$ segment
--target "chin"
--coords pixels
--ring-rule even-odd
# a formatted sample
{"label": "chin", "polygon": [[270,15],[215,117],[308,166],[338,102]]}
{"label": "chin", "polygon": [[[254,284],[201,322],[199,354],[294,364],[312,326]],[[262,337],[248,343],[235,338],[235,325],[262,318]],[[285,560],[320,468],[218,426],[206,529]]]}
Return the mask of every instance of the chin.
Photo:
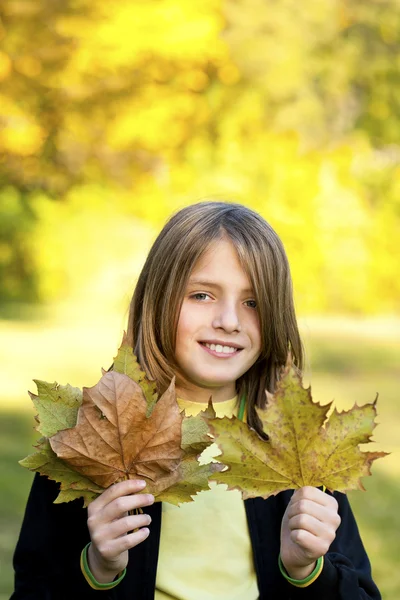
{"label": "chin", "polygon": [[224,376],[211,378],[209,377],[195,377],[192,378],[193,383],[198,386],[204,388],[218,388],[228,386],[232,384],[232,382],[236,382],[236,381],[240,376],[237,377],[233,376],[232,378],[226,379],[226,373]]}

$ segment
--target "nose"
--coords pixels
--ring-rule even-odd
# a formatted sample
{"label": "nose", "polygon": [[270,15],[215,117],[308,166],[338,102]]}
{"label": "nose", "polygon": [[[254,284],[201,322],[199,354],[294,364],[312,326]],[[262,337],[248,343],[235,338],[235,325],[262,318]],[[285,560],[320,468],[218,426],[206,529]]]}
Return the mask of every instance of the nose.
{"label": "nose", "polygon": [[212,325],[214,329],[222,329],[228,333],[239,332],[241,329],[240,320],[238,312],[234,303],[228,302],[220,304],[216,304],[216,310],[213,319]]}

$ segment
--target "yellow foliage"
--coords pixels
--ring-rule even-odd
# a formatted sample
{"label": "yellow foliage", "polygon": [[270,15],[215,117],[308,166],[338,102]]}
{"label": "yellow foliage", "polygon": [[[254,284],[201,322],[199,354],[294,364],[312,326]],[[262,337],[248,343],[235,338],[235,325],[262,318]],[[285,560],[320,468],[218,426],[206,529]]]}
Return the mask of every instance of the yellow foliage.
{"label": "yellow foliage", "polygon": [[0,81],[1,81],[7,78],[10,74],[12,69],[12,65],[10,57],[5,53],[0,51]]}
{"label": "yellow foliage", "polygon": [[[0,274],[15,298],[14,278],[25,280],[25,267],[33,265],[39,297],[53,300],[88,284],[97,253],[106,261],[94,231],[113,241],[111,257],[121,256],[118,235],[108,233],[107,221],[119,228],[124,219],[136,218],[148,226],[160,226],[172,211],[197,200],[210,198],[240,201],[256,209],[273,225],[284,241],[291,262],[299,312],[373,312],[397,310],[400,284],[397,274],[400,257],[399,212],[400,117],[395,100],[398,65],[394,49],[396,26],[390,1],[377,22],[375,4],[333,2],[282,0],[271,11],[266,1],[164,0],[112,4],[98,0],[79,0],[79,11],[66,4],[5,0],[4,11],[8,16],[7,31],[0,23],[0,38],[5,42],[0,55],[0,78],[3,84],[0,99],[0,148],[5,158],[0,166],[3,179],[21,191],[22,221],[33,225],[38,239],[34,252],[26,251],[29,228],[18,234],[5,228],[4,238],[11,251],[0,251]],[[9,221],[7,205],[0,206],[0,223]],[[367,53],[369,41],[374,40],[374,54]]]}
{"label": "yellow foliage", "polygon": [[2,128],[0,128],[0,149],[4,152],[8,152],[20,156],[27,156],[32,155],[40,151],[45,135],[43,129],[37,124],[32,116],[23,112],[19,106],[4,95],[0,94],[0,118],[3,124]]}
{"label": "yellow foliage", "polygon": [[64,35],[73,35],[79,42],[79,48],[72,58],[68,71],[77,74],[98,68],[103,72],[123,66],[145,66],[146,61],[154,54],[161,58],[168,59],[201,62],[225,57],[227,53],[224,43],[217,37],[224,24],[220,11],[220,0],[194,0],[188,3],[177,0],[163,0],[156,2],[146,3],[136,2],[113,5],[105,3],[98,4],[96,26],[92,27],[83,18],[66,16],[58,21],[58,31]]}
{"label": "yellow foliage", "polygon": [[37,77],[41,72],[42,66],[39,60],[32,56],[27,55],[19,57],[15,60],[15,67],[17,71],[24,75],[28,77]]}

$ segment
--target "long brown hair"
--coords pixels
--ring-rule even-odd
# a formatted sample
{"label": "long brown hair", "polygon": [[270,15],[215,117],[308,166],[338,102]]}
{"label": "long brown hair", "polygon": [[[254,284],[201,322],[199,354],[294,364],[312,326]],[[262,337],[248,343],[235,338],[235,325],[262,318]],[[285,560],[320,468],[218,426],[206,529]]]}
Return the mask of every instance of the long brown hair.
{"label": "long brown hair", "polygon": [[249,425],[261,433],[260,425],[255,406],[264,407],[266,402],[265,390],[273,392],[280,372],[286,361],[289,349],[294,363],[300,371],[303,367],[303,351],[295,315],[290,271],[286,254],[281,241],[270,225],[257,213],[240,204],[221,202],[205,201],[184,208],[171,217],[158,236],[152,247],[139,277],[130,306],[128,329],[128,338],[140,363],[150,377],[156,381],[161,392],[167,387],[177,368],[175,357],[175,347],[177,324],[188,279],[194,266],[211,242],[226,237],[233,243],[242,266],[252,283],[258,308],[262,345],[261,355],[256,362],[237,382],[237,390],[239,398],[245,393],[247,400],[247,418]]}

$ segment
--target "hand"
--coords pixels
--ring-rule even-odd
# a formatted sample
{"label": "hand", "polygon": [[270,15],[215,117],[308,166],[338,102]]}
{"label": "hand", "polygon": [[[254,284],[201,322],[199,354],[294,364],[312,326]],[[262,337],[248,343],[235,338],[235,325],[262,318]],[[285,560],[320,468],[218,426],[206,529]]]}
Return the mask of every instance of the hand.
{"label": "hand", "polygon": [[326,554],[336,535],[336,531],[340,524],[341,520],[338,514],[338,504],[335,498],[316,488],[307,486],[295,491],[287,507],[282,521],[281,532],[281,560],[289,576],[295,579],[304,579],[314,570],[317,559]]}
{"label": "hand", "polygon": [[114,484],[88,505],[88,527],[92,543],[88,550],[88,565],[95,579],[101,583],[112,582],[116,575],[126,567],[128,562],[128,549],[137,545],[146,539],[150,532],[146,525],[150,525],[151,519],[148,514],[129,515],[128,511],[153,504],[154,498],[151,494],[138,494],[145,486],[145,482],[137,480],[127,480]]}

